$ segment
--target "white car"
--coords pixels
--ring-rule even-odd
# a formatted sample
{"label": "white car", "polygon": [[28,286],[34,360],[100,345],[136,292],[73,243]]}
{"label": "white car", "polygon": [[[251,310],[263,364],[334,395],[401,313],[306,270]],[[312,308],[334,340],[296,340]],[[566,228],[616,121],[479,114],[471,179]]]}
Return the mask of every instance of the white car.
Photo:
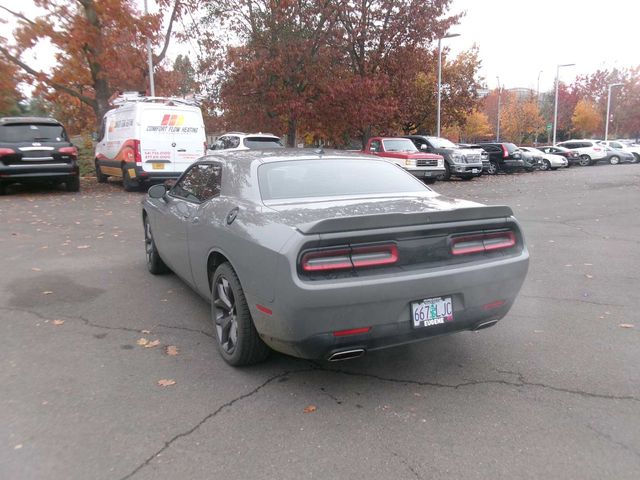
{"label": "white car", "polygon": [[215,143],[209,147],[209,150],[222,151],[220,150],[229,151],[273,149],[285,148],[280,138],[275,135],[267,133],[257,133],[249,134],[241,132],[230,132],[222,135],[217,139]]}
{"label": "white car", "polygon": [[583,139],[585,140],[571,140],[558,143],[557,145],[574,151],[578,153],[580,157],[579,164],[583,166],[594,165],[597,161],[606,159],[608,155],[604,147],[595,140]]}
{"label": "white car", "polygon": [[599,141],[598,143],[605,146],[615,149],[621,150],[625,152],[631,153],[634,157],[634,161],[631,163],[636,163],[640,162],[640,146],[636,146],[617,141]]}
{"label": "white car", "polygon": [[544,171],[551,170],[556,170],[559,168],[567,168],[569,165],[567,160],[564,156],[549,153],[545,153],[545,152],[536,148],[530,147],[518,147],[522,150],[533,154],[537,156],[541,156],[543,160],[542,164],[540,165],[539,169]]}

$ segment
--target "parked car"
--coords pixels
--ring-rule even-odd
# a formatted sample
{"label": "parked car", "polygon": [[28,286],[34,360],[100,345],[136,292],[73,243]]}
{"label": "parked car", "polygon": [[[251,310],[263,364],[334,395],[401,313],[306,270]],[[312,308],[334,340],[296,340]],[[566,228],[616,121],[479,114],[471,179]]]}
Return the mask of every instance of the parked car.
{"label": "parked car", "polygon": [[543,152],[543,151],[533,147],[520,147],[520,149],[533,155],[540,158],[538,168],[543,171],[553,170],[557,170],[559,168],[564,168],[568,167],[568,162],[566,158],[560,155],[548,153]]}
{"label": "parked car", "polygon": [[521,152],[515,144],[506,142],[489,142],[477,144],[489,154],[489,165],[487,169],[487,173],[492,175],[501,172],[507,172],[524,169],[531,166],[523,160]]}
{"label": "parked car", "polygon": [[170,190],[164,183],[152,186],[142,204],[148,270],[154,275],[171,269],[211,303],[211,317],[221,357],[232,366],[263,361],[271,349],[301,358],[339,360],[357,357],[369,351],[411,343],[439,335],[490,327],[507,314],[527,274],[529,256],[521,229],[508,206],[488,206],[441,196],[389,161],[347,152],[285,150],[268,156],[252,151],[206,156],[187,170]]}
{"label": "parked car", "polygon": [[433,183],[445,173],[444,158],[438,154],[423,152],[419,151],[410,139],[398,137],[373,137],[369,139],[362,152],[387,159],[402,167],[412,174],[428,183]]}
{"label": "parked car", "polygon": [[583,166],[593,165],[599,161],[607,159],[607,155],[604,148],[598,144],[596,140],[590,140],[586,139],[584,140],[571,140],[558,143],[557,145],[572,150],[578,154],[580,158],[578,163]]}
{"label": "parked car", "polygon": [[126,92],[114,100],[115,108],[107,112],[102,120],[95,148],[95,170],[98,183],[105,183],[110,175],[122,179],[125,190],[130,191],[138,189],[143,181],[162,181],[166,179],[175,179],[191,164],[205,153],[206,141],[203,118],[200,108],[190,101],[178,98],[148,97],[142,96],[135,92]]}
{"label": "parked car", "polygon": [[409,135],[404,137],[410,139],[419,150],[444,156],[444,165],[445,171],[441,179],[449,180],[451,176],[455,176],[465,180],[469,180],[482,174],[482,160],[480,152],[476,149],[464,149],[455,144],[447,139],[433,136],[415,135]]}
{"label": "parked car", "polygon": [[542,155],[538,152],[529,151],[522,147],[517,147],[521,154],[521,157],[524,161],[526,165],[525,168],[526,171],[530,172],[537,168],[541,167],[543,163]]}
{"label": "parked car", "polygon": [[215,143],[209,147],[210,150],[221,151],[219,150],[231,151],[259,149],[260,150],[285,148],[280,138],[275,135],[266,133],[255,133],[249,134],[241,132],[231,132],[222,135],[217,139]]}
{"label": "parked car", "polygon": [[606,155],[605,161],[612,165],[616,165],[622,163],[635,163],[636,159],[633,153],[627,151],[614,148],[606,145],[602,145],[605,151]]}
{"label": "parked car", "polygon": [[640,162],[640,146],[622,142],[618,141],[600,141],[597,143],[614,149],[621,150],[627,153],[631,153],[633,155],[634,159],[632,163],[636,163]]}
{"label": "parked car", "polygon": [[464,149],[470,149],[479,152],[481,160],[483,167],[483,172],[485,172],[490,168],[489,160],[489,156],[487,152],[480,146],[475,144],[465,144],[459,143],[457,147]]}
{"label": "parked car", "polygon": [[8,185],[15,183],[40,182],[57,183],[64,183],[67,191],[77,192],[80,188],[79,169],[77,162],[78,151],[70,141],[63,125],[53,118],[35,117],[2,117],[0,121],[0,194],[5,194]]}
{"label": "parked car", "polygon": [[567,159],[569,168],[571,165],[579,163],[580,157],[578,153],[572,150],[568,149],[564,147],[556,146],[539,146],[538,149],[544,153],[562,156]]}

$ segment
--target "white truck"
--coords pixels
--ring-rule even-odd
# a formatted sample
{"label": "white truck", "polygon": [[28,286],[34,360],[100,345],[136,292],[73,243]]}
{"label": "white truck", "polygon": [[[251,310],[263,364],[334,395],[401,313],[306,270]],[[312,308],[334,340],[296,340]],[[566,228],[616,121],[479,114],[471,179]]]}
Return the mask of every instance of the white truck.
{"label": "white truck", "polygon": [[206,140],[204,123],[201,110],[193,101],[177,98],[140,96],[137,92],[121,94],[113,102],[114,108],[106,113],[102,120],[95,148],[95,169],[98,182],[103,183],[111,176],[122,178],[124,188],[128,191],[136,190],[143,181],[160,181],[177,177],[190,165],[206,153]]}

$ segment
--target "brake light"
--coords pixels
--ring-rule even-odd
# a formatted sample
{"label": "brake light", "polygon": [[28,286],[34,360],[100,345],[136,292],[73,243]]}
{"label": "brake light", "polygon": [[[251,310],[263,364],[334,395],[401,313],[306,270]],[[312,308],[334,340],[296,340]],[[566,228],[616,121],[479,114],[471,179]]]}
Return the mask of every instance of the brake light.
{"label": "brake light", "polygon": [[501,145],[503,152],[503,158],[508,158],[509,154],[509,153],[505,145],[503,144]]}
{"label": "brake light", "polygon": [[75,146],[72,146],[68,147],[63,147],[59,148],[59,153],[73,156],[77,156],[78,155],[78,151],[76,147]]}
{"label": "brake light", "polygon": [[393,264],[397,262],[399,257],[397,246],[393,244],[386,244],[382,245],[378,245],[348,248],[331,249],[309,252],[303,255],[301,261],[301,266],[304,272],[309,272],[344,270],[354,268],[360,268]]}
{"label": "brake light", "polygon": [[451,243],[451,253],[454,255],[463,255],[488,252],[513,248],[516,244],[516,238],[513,231],[485,233],[461,236],[452,238]]}
{"label": "brake light", "polygon": [[137,166],[141,166],[142,164],[141,151],[141,147],[140,140],[133,139],[133,149],[135,162]]}
{"label": "brake light", "polygon": [[15,153],[14,150],[7,148],[0,148],[0,157],[9,155],[13,155]]}

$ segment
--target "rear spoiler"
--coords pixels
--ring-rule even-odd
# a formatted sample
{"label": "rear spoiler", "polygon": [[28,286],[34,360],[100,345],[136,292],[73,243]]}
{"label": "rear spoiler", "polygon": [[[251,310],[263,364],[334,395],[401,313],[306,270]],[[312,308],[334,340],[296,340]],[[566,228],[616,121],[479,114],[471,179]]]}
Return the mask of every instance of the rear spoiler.
{"label": "rear spoiler", "polygon": [[295,228],[303,234],[319,234],[371,229],[390,228],[396,227],[453,222],[462,221],[468,221],[511,217],[514,213],[509,206],[484,206],[480,207],[463,208],[443,211],[412,213],[403,214],[397,213],[332,218],[301,224]]}

